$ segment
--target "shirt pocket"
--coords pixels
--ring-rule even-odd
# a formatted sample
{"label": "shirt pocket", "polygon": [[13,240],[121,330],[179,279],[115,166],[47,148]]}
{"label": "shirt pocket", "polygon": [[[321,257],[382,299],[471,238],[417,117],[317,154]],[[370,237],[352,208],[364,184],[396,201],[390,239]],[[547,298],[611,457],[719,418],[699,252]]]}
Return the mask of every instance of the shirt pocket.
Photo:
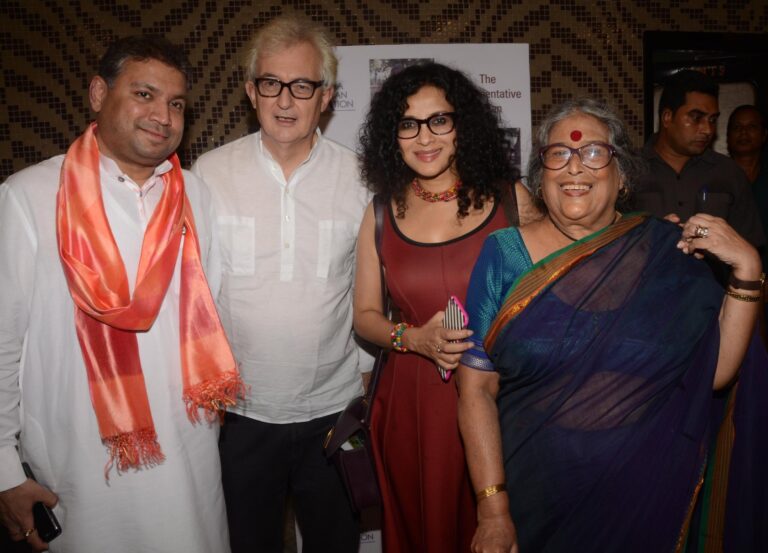
{"label": "shirt pocket", "polygon": [[225,273],[233,275],[253,275],[255,271],[255,218],[240,216],[217,216],[217,224],[221,245],[222,268]]}
{"label": "shirt pocket", "polygon": [[700,196],[697,200],[696,211],[705,213],[725,219],[728,219],[734,200],[733,194],[726,192],[708,192],[703,198]]}
{"label": "shirt pocket", "polygon": [[318,225],[318,234],[317,277],[323,279],[341,274],[346,274],[349,270],[354,257],[354,250],[356,239],[354,225],[347,221],[333,220],[319,220]]}

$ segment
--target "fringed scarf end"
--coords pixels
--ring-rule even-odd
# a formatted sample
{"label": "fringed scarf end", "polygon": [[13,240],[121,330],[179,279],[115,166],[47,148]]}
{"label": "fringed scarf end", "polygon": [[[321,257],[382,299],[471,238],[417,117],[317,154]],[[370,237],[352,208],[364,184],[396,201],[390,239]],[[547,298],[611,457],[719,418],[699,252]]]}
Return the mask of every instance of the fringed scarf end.
{"label": "fringed scarf end", "polygon": [[131,469],[138,470],[144,468],[150,468],[163,462],[165,458],[158,441],[156,432],[152,429],[141,429],[133,432],[129,432],[106,438],[102,441],[109,450],[109,459],[105,467],[105,478],[109,481],[109,473],[115,465],[118,474]]}
{"label": "fringed scarf end", "polygon": [[246,392],[246,386],[237,371],[232,371],[223,374],[220,378],[203,382],[185,391],[183,397],[189,419],[194,423],[200,422],[200,411],[202,408],[206,421],[211,422],[218,420],[227,408],[235,405],[239,397],[244,399]]}

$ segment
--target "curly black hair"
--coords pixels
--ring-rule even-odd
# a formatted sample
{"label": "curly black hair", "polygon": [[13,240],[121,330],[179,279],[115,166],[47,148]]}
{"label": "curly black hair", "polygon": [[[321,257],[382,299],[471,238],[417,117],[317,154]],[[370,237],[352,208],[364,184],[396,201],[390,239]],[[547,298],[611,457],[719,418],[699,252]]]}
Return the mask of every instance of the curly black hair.
{"label": "curly black hair", "polygon": [[455,165],[462,183],[458,193],[458,206],[457,217],[462,218],[468,215],[470,206],[480,210],[488,199],[500,200],[501,186],[515,181],[518,176],[512,166],[505,144],[505,132],[500,128],[497,113],[484,92],[471,82],[464,73],[441,64],[430,62],[410,66],[388,78],[373,98],[360,136],[362,177],[373,192],[395,200],[398,217],[404,217],[406,208],[405,202],[407,187],[417,174],[406,164],[401,156],[395,129],[407,108],[407,99],[428,84],[444,91],[456,114],[456,144]]}

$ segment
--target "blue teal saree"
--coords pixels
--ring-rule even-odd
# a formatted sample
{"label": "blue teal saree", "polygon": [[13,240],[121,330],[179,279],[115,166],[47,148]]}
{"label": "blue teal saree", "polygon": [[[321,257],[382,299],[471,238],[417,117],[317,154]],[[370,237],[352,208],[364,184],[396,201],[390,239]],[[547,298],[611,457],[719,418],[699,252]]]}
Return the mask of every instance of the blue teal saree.
{"label": "blue teal saree", "polygon": [[[721,412],[711,391],[719,344],[718,316],[724,294],[705,264],[676,250],[679,230],[670,224],[635,214],[540,261],[519,277],[500,299],[487,292],[506,277],[499,237],[490,236],[473,272],[468,299],[470,317],[496,316],[480,333],[485,342],[461,361],[482,370],[484,354],[501,377],[497,399],[510,510],[517,529],[521,553],[560,552],[671,552],[685,547],[687,533],[704,479],[710,442]],[[765,489],[747,500],[740,518],[752,518],[745,532],[753,534],[749,547],[765,547]],[[762,436],[762,446],[748,448],[749,464],[766,461],[766,399],[764,395],[761,415],[749,416],[753,429],[741,438],[755,444],[754,435]],[[746,362],[765,390],[766,371],[765,352],[756,344]],[[743,463],[735,452],[730,464]],[[766,486],[762,475],[757,486]]]}

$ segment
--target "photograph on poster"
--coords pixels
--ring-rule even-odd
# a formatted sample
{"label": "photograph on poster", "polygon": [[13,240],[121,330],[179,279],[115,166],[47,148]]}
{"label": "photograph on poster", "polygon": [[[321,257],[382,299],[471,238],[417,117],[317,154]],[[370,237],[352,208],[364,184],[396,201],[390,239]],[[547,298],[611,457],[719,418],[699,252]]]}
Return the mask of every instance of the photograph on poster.
{"label": "photograph on poster", "polygon": [[372,97],[379,91],[382,85],[389,77],[398,73],[407,67],[420,63],[431,62],[435,60],[431,58],[391,58],[389,59],[371,59],[369,63],[370,79],[370,93]]}
{"label": "photograph on poster", "polygon": [[504,143],[510,162],[517,170],[519,173],[521,170],[521,160],[522,162],[520,144],[520,128],[505,128],[503,129],[505,137]]}

